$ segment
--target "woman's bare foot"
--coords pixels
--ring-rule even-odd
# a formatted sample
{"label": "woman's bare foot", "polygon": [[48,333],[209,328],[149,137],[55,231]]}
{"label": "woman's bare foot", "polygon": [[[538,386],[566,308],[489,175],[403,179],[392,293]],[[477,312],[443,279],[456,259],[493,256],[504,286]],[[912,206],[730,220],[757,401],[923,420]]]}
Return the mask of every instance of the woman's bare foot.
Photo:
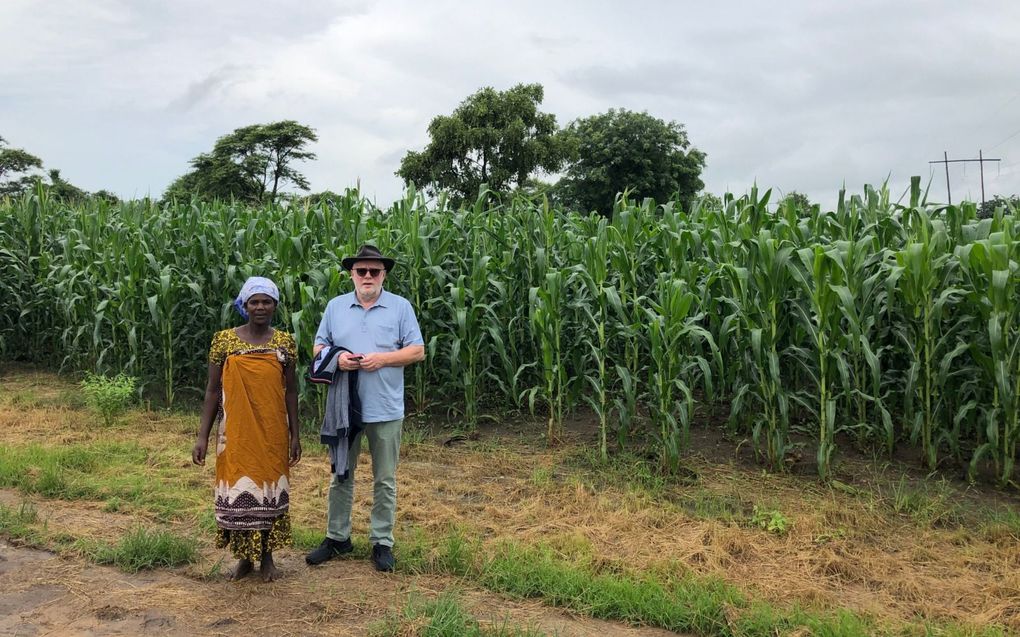
{"label": "woman's bare foot", "polygon": [[240,559],[234,569],[230,574],[229,578],[234,581],[242,579],[251,573],[253,569],[253,562],[247,559]]}
{"label": "woman's bare foot", "polygon": [[260,565],[260,572],[264,582],[271,582],[278,578],[279,572],[275,565],[272,555],[272,553],[268,552],[263,554]]}

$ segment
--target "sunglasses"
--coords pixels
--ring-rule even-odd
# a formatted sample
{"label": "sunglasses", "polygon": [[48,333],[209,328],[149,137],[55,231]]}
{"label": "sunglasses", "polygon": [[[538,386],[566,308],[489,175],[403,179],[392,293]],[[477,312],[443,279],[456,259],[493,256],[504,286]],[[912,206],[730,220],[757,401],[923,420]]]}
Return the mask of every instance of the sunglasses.
{"label": "sunglasses", "polygon": [[381,268],[354,268],[353,271],[360,277],[366,278],[371,277],[373,278],[379,275],[385,269]]}

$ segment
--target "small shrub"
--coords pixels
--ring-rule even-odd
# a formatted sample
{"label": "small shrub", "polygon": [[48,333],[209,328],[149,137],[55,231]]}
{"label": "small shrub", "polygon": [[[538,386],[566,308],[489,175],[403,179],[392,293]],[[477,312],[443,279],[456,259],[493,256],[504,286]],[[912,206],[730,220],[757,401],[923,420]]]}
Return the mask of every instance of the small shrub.
{"label": "small shrub", "polygon": [[785,535],[789,529],[790,523],[788,519],[778,510],[768,509],[754,505],[751,520],[751,525],[762,529],[777,535]]}
{"label": "small shrub", "polygon": [[119,374],[111,378],[103,375],[88,374],[81,384],[88,406],[97,411],[101,414],[107,427],[113,423],[117,416],[124,412],[127,407],[135,397],[137,385],[137,379],[123,374]]}

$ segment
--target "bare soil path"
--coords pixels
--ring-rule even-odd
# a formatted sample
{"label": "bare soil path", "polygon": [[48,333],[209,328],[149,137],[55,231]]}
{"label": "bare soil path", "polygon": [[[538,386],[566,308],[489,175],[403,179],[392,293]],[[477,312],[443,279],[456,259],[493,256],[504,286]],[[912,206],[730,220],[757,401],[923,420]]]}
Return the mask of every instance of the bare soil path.
{"label": "bare soil path", "polygon": [[[305,566],[299,554],[287,550],[278,561],[285,578],[267,585],[254,578],[235,583],[218,576],[203,580],[165,570],[131,574],[34,549],[22,548],[2,542],[0,552],[0,635],[22,636],[195,635],[368,635],[372,623],[398,611],[410,593],[431,596],[459,584],[449,579],[378,574],[364,561],[340,561],[313,569]],[[675,634],[656,629],[636,628],[571,615],[534,603],[513,602],[481,591],[466,591],[462,600],[479,620],[534,627],[544,632],[569,637],[600,635],[607,637],[656,637]]]}

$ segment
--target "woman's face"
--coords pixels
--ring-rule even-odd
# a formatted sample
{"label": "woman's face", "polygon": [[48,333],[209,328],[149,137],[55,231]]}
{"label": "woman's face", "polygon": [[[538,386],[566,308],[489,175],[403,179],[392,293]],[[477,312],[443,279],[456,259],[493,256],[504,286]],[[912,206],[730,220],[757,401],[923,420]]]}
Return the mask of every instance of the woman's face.
{"label": "woman's face", "polygon": [[249,316],[249,323],[261,325],[267,325],[271,323],[277,304],[270,296],[261,293],[257,293],[250,296],[245,305],[245,309]]}

